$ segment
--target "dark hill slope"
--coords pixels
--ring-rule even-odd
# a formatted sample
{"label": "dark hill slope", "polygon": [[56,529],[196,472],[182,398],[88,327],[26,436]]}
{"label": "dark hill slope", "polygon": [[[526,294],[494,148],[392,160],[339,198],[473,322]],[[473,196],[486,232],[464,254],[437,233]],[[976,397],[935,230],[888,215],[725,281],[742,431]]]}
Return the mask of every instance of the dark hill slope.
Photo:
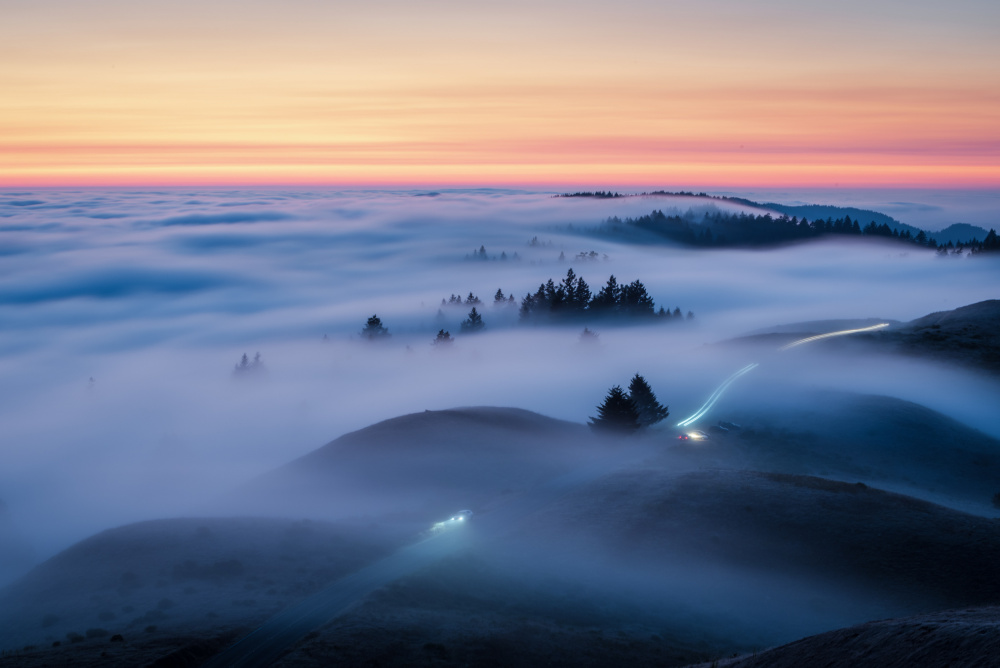
{"label": "dark hill slope", "polygon": [[772,575],[842,587],[898,610],[924,611],[950,607],[1000,603],[1000,581],[996,577],[996,564],[1000,562],[1000,522],[962,513],[909,497],[854,484],[807,476],[741,471],[701,471],[678,475],[668,470],[651,469],[613,474],[580,488],[529,518],[521,532],[526,542],[557,537],[579,548],[579,553],[606,553],[619,565],[654,570],[669,563],[703,567],[709,562],[764,577]]}
{"label": "dark hill slope", "polygon": [[994,373],[1000,373],[1000,300],[987,300],[952,310],[934,313],[893,328],[862,336],[872,342],[907,354],[926,355],[957,362]]}
{"label": "dark hill slope", "polygon": [[[0,591],[0,650],[17,649],[29,644],[49,646],[54,640],[67,644],[69,632],[84,635],[90,629],[102,629],[109,634],[119,633],[130,639],[159,634],[204,633],[260,621],[278,609],[385,552],[391,545],[368,534],[320,522],[244,518],[234,519],[200,518],[149,521],[105,531],[68,548]],[[152,625],[156,633],[145,631]]]}
{"label": "dark hill slope", "polygon": [[984,607],[962,610],[953,610],[899,619],[880,620],[808,637],[755,655],[698,665],[698,668],[798,668],[809,665],[821,665],[825,668],[911,668],[917,666],[959,668],[994,668],[1000,656],[1000,607]]}
{"label": "dark hill slope", "polygon": [[891,397],[835,392],[805,392],[781,388],[746,388],[755,395],[717,410],[716,417],[740,424],[742,428],[726,433],[712,433],[704,448],[688,448],[688,458],[695,462],[787,473],[796,473],[865,482],[983,514],[993,514],[992,496],[1000,491],[1000,441],[923,406]]}
{"label": "dark hill slope", "polygon": [[526,410],[511,408],[476,407],[418,413],[391,419],[341,437],[311,453],[251,483],[239,493],[234,505],[244,512],[321,517],[382,516],[389,514],[425,523],[463,508],[474,508],[500,494],[516,492],[581,463],[598,451],[596,442],[584,426],[549,418]]}
{"label": "dark hill slope", "polygon": [[1000,300],[987,300],[951,310],[933,313],[905,323],[875,319],[794,323],[767,328],[736,339],[723,342],[723,344],[752,344],[776,350],[780,346],[797,339],[847,328],[870,326],[879,322],[889,322],[890,326],[882,330],[814,342],[809,347],[851,353],[866,347],[888,352],[927,357],[966,366],[996,374],[1000,373]]}

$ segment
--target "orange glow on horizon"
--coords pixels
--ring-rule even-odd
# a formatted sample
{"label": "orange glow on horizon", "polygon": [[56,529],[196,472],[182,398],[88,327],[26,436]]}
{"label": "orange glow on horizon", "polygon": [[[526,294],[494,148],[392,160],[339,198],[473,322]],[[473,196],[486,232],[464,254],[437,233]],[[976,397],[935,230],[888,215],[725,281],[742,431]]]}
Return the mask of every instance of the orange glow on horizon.
{"label": "orange glow on horizon", "polygon": [[862,21],[845,7],[761,2],[752,9],[734,0],[713,0],[713,6],[632,2],[623,14],[591,1],[513,2],[504,7],[456,3],[417,8],[391,0],[345,12],[325,3],[291,0],[284,3],[180,0],[168,6],[119,0],[95,0],[85,8],[67,0],[33,0],[6,8],[0,34],[0,187],[55,185],[279,184],[372,185],[424,184],[535,185],[713,184],[724,186],[833,186],[1000,187],[1000,41],[982,7],[913,6],[905,24],[871,6]]}

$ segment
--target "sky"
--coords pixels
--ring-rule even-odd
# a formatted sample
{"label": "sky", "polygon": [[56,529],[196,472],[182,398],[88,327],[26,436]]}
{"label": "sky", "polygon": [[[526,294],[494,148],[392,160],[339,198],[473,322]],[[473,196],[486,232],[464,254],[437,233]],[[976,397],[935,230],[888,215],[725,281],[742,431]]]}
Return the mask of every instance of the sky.
{"label": "sky", "polygon": [[0,0],[0,186],[239,184],[616,186],[997,188],[1000,177],[1000,5],[990,0],[842,2],[777,0],[674,2],[626,0],[613,6],[589,1],[434,2],[285,0],[179,0],[169,3],[129,0]]}

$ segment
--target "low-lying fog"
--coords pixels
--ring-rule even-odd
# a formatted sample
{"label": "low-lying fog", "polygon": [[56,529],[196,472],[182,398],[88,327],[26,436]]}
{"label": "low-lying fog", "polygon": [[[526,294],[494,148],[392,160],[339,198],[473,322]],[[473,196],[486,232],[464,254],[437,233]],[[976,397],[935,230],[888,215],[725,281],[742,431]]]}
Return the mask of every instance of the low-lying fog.
{"label": "low-lying fog", "polygon": [[[903,321],[997,296],[997,260],[938,256],[911,246],[834,242],[762,251],[637,247],[588,236],[583,231],[610,216],[637,216],[655,209],[686,211],[690,200],[633,198],[625,200],[556,199],[547,194],[502,191],[412,192],[42,190],[0,193],[0,495],[18,529],[43,557],[98,530],[130,521],[192,512],[226,489],[308,452],[345,432],[409,412],[469,405],[513,406],[584,423],[610,387],[642,372],[676,420],[695,410],[722,379],[754,358],[755,352],[707,345],[767,326],[800,321],[875,317]],[[996,385],[961,370],[928,363],[874,358],[830,364],[812,353],[774,359],[754,372],[762,379],[885,394],[916,401],[1000,437]],[[695,319],[641,327],[591,326],[600,334],[597,346],[580,344],[582,324],[559,327],[517,326],[517,308],[492,304],[497,289],[520,299],[550,277],[558,281],[571,266],[597,292],[613,273],[620,282],[642,281],[658,306],[694,313]],[[471,292],[480,297],[485,333],[464,336],[459,328],[470,307],[441,307],[441,300]],[[377,343],[362,341],[358,333],[375,313],[393,336]],[[262,369],[234,375],[242,355],[260,352]],[[450,348],[430,345],[439,328],[457,338]]]}

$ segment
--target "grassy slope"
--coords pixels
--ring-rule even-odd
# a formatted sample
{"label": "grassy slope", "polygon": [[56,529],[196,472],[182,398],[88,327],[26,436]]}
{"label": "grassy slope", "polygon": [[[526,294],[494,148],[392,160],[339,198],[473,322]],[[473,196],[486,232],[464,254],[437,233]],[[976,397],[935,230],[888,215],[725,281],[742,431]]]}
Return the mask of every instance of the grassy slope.
{"label": "grassy slope", "polygon": [[372,537],[324,523],[270,519],[197,519],[147,521],[103,532],[60,553],[0,592],[0,649],[17,649],[27,645],[49,646],[56,640],[68,645],[67,633],[85,635],[88,629],[99,629],[134,640],[137,636],[217,633],[236,626],[255,624],[292,601],[381,554],[389,546]]}
{"label": "grassy slope", "polygon": [[732,660],[701,664],[698,668],[796,668],[814,663],[821,656],[825,668],[910,668],[914,666],[947,666],[951,668],[992,668],[1000,655],[1000,607],[983,607],[971,609],[946,611],[905,618],[875,621],[805,638],[789,644],[750,656],[743,656]]}

